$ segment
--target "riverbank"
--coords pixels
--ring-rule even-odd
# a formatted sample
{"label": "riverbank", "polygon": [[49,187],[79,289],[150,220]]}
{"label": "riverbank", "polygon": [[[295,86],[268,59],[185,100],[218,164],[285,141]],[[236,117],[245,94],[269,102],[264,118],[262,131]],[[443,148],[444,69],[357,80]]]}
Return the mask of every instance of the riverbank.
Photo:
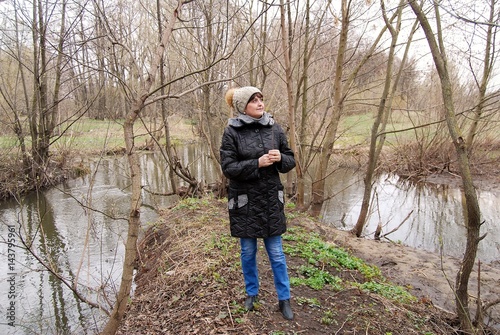
{"label": "riverbank", "polygon": [[[293,211],[287,211],[289,231],[284,237],[292,285],[292,306],[296,316],[293,321],[285,321],[278,311],[270,269],[263,251],[259,252],[259,267],[262,286],[257,311],[246,313],[242,306],[245,295],[239,264],[237,240],[228,236],[228,221],[225,201],[210,198],[182,200],[176,207],[162,212],[159,221],[148,229],[139,247],[140,253],[136,282],[137,287],[119,333],[124,334],[387,334],[454,334],[453,298],[447,280],[453,281],[458,260],[432,254],[395,244],[355,238],[348,233],[327,226]],[[497,266],[482,265],[481,274],[482,283],[481,290],[482,297],[491,301],[500,297],[500,273]],[[474,287],[475,276],[471,281],[471,296],[478,292]]]}

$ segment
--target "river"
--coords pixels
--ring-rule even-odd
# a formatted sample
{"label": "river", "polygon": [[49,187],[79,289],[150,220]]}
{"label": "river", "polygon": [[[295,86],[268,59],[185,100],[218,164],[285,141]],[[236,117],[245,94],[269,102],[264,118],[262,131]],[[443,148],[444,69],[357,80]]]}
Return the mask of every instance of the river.
{"label": "river", "polygon": [[[38,194],[33,193],[18,200],[6,201],[0,204],[0,280],[0,334],[95,334],[105,318],[103,312],[79,301],[70,288],[77,280],[79,290],[91,300],[104,304],[103,291],[109,298],[118,287],[124,249],[124,242],[127,226],[126,218],[129,204],[129,182],[125,158],[108,158],[92,164],[93,174],[70,181]],[[387,236],[390,240],[414,247],[436,252],[442,249],[444,254],[460,258],[465,240],[460,189],[439,185],[416,185],[400,181],[397,177],[382,175],[375,183],[373,208],[365,232],[369,239],[379,222],[383,225],[383,234],[398,228]],[[356,221],[362,198],[362,176],[349,170],[338,170],[327,182],[330,194],[334,195],[324,206],[321,216],[322,222],[344,229],[350,229]],[[170,188],[164,160],[157,154],[145,154],[141,158],[144,192],[144,204],[141,210],[141,217],[144,229],[157,218],[156,208],[173,204],[178,198],[153,196],[145,190],[167,192]],[[487,263],[500,259],[499,193],[494,191],[478,191],[480,205],[485,222],[482,233],[489,233],[481,243],[478,258]],[[215,168],[199,146],[188,146],[179,151],[182,160],[195,162],[190,168],[193,175],[209,184],[215,179]],[[38,262],[37,258],[52,266],[66,279],[67,287]],[[31,245],[34,254],[28,252],[26,245]]]}

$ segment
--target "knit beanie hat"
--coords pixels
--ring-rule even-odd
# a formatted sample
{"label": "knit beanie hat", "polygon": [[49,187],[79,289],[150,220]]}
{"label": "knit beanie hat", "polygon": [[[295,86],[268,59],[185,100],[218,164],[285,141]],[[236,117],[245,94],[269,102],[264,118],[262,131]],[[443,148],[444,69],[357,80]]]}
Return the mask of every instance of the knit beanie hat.
{"label": "knit beanie hat", "polygon": [[[263,94],[258,88],[251,86],[247,86],[234,89],[230,89],[226,94],[226,101],[230,106],[234,107],[239,114],[244,114],[245,109],[250,99],[253,94],[258,93]],[[230,96],[232,92],[232,97]]]}

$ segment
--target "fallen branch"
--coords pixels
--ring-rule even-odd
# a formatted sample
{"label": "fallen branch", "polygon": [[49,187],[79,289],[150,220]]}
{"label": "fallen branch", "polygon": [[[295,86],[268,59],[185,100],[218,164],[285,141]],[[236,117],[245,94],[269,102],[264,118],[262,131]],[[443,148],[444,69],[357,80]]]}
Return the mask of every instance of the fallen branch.
{"label": "fallen branch", "polygon": [[390,234],[395,232],[396,231],[408,220],[410,216],[413,212],[413,210],[411,210],[405,218],[398,226],[387,233],[384,234],[379,237],[382,238],[386,238],[386,236]]}

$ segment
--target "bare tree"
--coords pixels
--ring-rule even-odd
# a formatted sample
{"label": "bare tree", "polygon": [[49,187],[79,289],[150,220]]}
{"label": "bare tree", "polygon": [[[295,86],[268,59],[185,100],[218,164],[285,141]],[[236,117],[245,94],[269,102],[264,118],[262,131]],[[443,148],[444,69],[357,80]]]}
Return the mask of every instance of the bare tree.
{"label": "bare tree", "polygon": [[[34,20],[33,39],[34,78],[33,85],[33,102],[29,119],[32,143],[32,155],[34,162],[33,180],[40,180],[44,179],[44,171],[48,161],[50,144],[56,124],[56,118],[59,112],[62,76],[63,72],[64,48],[66,32],[66,9],[67,1],[62,1],[60,11],[60,21],[55,24],[61,28],[57,34],[58,38],[57,45],[53,54],[50,53],[49,48],[50,23],[52,19],[50,15],[53,9],[49,7],[45,8],[43,1],[33,2],[33,16]],[[51,82],[48,77],[52,74]],[[52,84],[52,90],[48,87]]]}
{"label": "bare tree", "polygon": [[115,334],[124,315],[130,295],[133,279],[133,272],[135,267],[137,254],[137,243],[140,225],[140,208],[142,204],[141,183],[141,171],[139,158],[135,142],[134,125],[144,107],[144,103],[150,94],[150,89],[155,81],[165,48],[169,45],[172,32],[179,16],[182,8],[186,4],[193,0],[179,0],[176,6],[173,10],[167,26],[164,32],[160,43],[157,48],[155,57],[152,62],[149,71],[142,88],[136,97],[131,109],[126,118],[124,125],[124,136],[132,186],[127,237],[125,248],[125,255],[120,286],[111,316],[101,334],[106,335]]}
{"label": "bare tree", "polygon": [[[495,7],[498,1],[494,0],[490,0],[489,7],[489,14],[488,21],[484,24],[477,25],[479,30],[483,28],[483,26],[486,31],[484,51],[484,57],[482,61],[482,72],[480,76],[474,74],[475,83],[478,89],[477,104],[474,109],[474,112],[472,118],[472,124],[469,128],[465,142],[466,146],[470,149],[472,148],[474,139],[478,130],[478,127],[487,105],[487,90],[493,74],[493,68],[496,58],[494,41],[496,40],[499,17]],[[472,57],[469,57],[471,70],[475,74],[472,63]]]}
{"label": "bare tree", "polygon": [[345,91],[343,86],[344,70],[344,61],[346,56],[346,52],[348,44],[348,35],[351,16],[351,11],[352,1],[348,0],[342,0],[341,5],[341,31],[339,37],[337,55],[335,63],[335,71],[333,75],[333,94],[329,97],[327,109],[332,109],[332,115],[327,125],[326,130],[325,141],[321,149],[321,153],[319,156],[319,161],[312,187],[311,214],[318,216],[325,198],[325,182],[330,158],[333,152],[333,147],[340,118],[343,110],[344,96]]}
{"label": "bare tree", "polygon": [[[297,135],[296,137],[295,111],[296,109],[294,104],[295,100],[293,93],[293,87],[291,61],[291,56],[290,58],[291,50],[289,32],[286,23],[286,13],[291,11],[286,11],[284,0],[280,0],[280,11],[281,33],[282,37],[281,38],[283,53],[285,73],[285,78],[288,107],[288,116],[290,140],[290,146],[296,156],[296,161],[300,161],[299,153],[297,147],[296,141]],[[297,164],[296,169],[297,179],[303,180],[301,165]],[[299,207],[303,202],[303,197],[302,193],[298,198]],[[290,193],[290,183],[287,183],[289,189],[287,193]],[[291,25],[290,19],[287,25]]]}
{"label": "bare tree", "polygon": [[468,284],[471,272],[475,262],[479,242],[485,237],[480,235],[481,222],[479,205],[471,174],[467,147],[458,124],[453,100],[452,85],[448,70],[448,63],[441,25],[441,19],[438,2],[433,4],[434,10],[436,31],[434,31],[424,10],[416,1],[408,1],[418,20],[424,32],[433,57],[434,63],[440,79],[442,96],[444,104],[446,121],[450,135],[456,151],[464,196],[465,219],[467,230],[466,246],[460,269],[457,274],[455,291],[456,295],[456,307],[461,329],[466,332],[476,334],[479,330],[472,324],[469,306]]}
{"label": "bare tree", "polygon": [[[305,196],[306,176],[311,165],[311,161],[315,157],[313,147],[311,143],[314,143],[315,136],[311,136],[311,130],[313,123],[310,116],[314,110],[314,104],[316,100],[313,93],[315,91],[310,87],[317,84],[311,78],[314,73],[314,54],[318,53],[318,58],[322,58],[322,53],[318,47],[324,27],[324,22],[328,19],[327,15],[330,11],[331,1],[328,0],[325,5],[325,10],[320,13],[319,17],[312,18],[312,6],[311,1],[307,0],[304,9],[304,21],[303,25],[299,26],[299,32],[293,28],[291,19],[288,20],[289,32],[295,34],[286,40],[283,35],[283,41],[286,42],[289,53],[283,56],[289,58],[290,74],[285,76],[287,82],[296,77],[295,94],[290,93],[294,100],[288,103],[293,107],[293,113],[289,112],[290,134],[290,143],[296,155],[297,166],[295,170],[296,174],[296,179],[295,200],[297,207],[301,210],[306,210]],[[301,45],[303,40],[303,48],[298,48],[292,53],[292,46],[295,44]],[[296,55],[296,64],[291,64],[294,54]],[[292,174],[288,174],[286,178],[291,178]],[[315,127],[321,128],[321,123]],[[322,81],[321,77],[315,80]],[[329,34],[335,34],[331,30]],[[291,13],[290,8],[287,13]],[[291,193],[290,189],[287,193]],[[296,73],[294,77],[294,70]],[[320,129],[317,134],[321,132]]]}
{"label": "bare tree", "polygon": [[393,81],[393,67],[398,38],[401,28],[402,15],[405,2],[401,1],[396,12],[397,18],[394,27],[387,16],[384,1],[380,0],[382,13],[386,25],[391,35],[391,43],[386,68],[386,75],[384,83],[384,88],[380,100],[376,117],[371,129],[371,135],[368,162],[364,178],[364,187],[363,198],[358,219],[352,231],[357,237],[360,237],[367,219],[373,185],[373,179],[379,164],[379,157],[383,147],[385,139],[384,132],[389,118],[391,114],[393,100],[406,60],[415,28],[412,29],[409,36],[409,40],[406,44],[405,54],[401,63],[395,79]]}
{"label": "bare tree", "polygon": [[[28,84],[22,59],[23,59],[22,53],[23,53],[20,42],[21,38],[19,28],[18,11],[14,11],[14,30],[15,36],[13,37],[14,51],[12,57],[15,61],[18,74],[14,77],[18,78],[15,83],[15,87],[5,87],[4,84],[0,90],[0,94],[5,102],[6,106],[4,109],[9,111],[8,115],[13,115],[9,118],[14,133],[19,141],[20,154],[23,162],[23,172],[29,175],[31,168],[31,161],[26,144],[26,136],[22,121],[22,110],[27,111],[30,107],[30,102]],[[18,91],[17,87],[22,87],[22,94],[19,94],[24,97],[23,101],[17,101],[14,97]],[[9,83],[6,79],[2,80],[3,84]],[[5,73],[9,73],[10,71],[4,68]]]}
{"label": "bare tree", "polygon": [[[364,51],[362,56],[357,58],[349,68],[345,66],[346,57],[348,56],[348,40],[353,10],[354,2],[349,0],[343,0],[342,3],[340,23],[341,25],[337,52],[334,69],[331,75],[333,79],[332,91],[328,94],[325,108],[328,113],[328,118],[325,117],[324,137],[322,138],[318,155],[318,163],[312,184],[312,198],[311,202],[310,213],[315,216],[319,215],[324,202],[327,199],[325,189],[326,179],[330,173],[329,170],[330,159],[333,153],[333,147],[337,137],[337,132],[341,118],[345,111],[345,104],[349,94],[361,69],[373,55],[384,33],[387,29],[387,26],[383,26],[369,48]],[[389,20],[391,23],[396,17],[396,13]],[[350,70],[349,74],[344,72]]]}

